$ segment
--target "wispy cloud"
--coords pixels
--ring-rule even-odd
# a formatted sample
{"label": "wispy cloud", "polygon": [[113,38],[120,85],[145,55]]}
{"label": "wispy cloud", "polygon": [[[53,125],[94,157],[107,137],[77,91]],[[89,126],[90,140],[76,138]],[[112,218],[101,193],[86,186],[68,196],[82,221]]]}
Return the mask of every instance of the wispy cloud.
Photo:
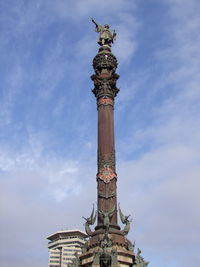
{"label": "wispy cloud", "polygon": [[[5,266],[9,266],[13,261],[17,261],[16,265],[19,266],[31,265],[35,261],[39,261],[42,266],[47,259],[47,254],[45,237],[52,232],[66,227],[73,228],[76,220],[76,227],[83,228],[83,222],[80,217],[89,212],[88,207],[89,203],[95,202],[95,192],[90,194],[85,194],[85,192],[93,192],[90,188],[95,186],[95,179],[91,179],[94,173],[93,167],[87,165],[86,163],[69,161],[56,157],[43,157],[41,148],[33,152],[29,150],[17,153],[11,149],[1,148],[0,159],[1,187],[1,214],[3,219],[1,220],[2,238],[2,242],[7,243],[11,242],[10,247],[14,252],[12,258],[10,258],[7,249],[2,248],[1,253],[2,264],[5,263]],[[34,253],[35,247],[37,247],[42,254]],[[23,257],[18,256],[21,249],[24,251]],[[27,240],[27,231],[29,231],[29,237]],[[33,255],[28,258],[24,255]],[[85,196],[83,200],[83,192]],[[20,250],[16,249],[19,246]]]}

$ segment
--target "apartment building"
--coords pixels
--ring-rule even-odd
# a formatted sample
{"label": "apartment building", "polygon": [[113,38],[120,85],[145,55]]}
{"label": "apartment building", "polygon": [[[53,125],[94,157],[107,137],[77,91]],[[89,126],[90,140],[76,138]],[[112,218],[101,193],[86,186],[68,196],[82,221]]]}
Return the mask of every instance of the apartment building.
{"label": "apartment building", "polygon": [[85,238],[87,237],[86,233],[83,232],[79,230],[75,229],[76,230],[63,230],[56,232],[46,238],[50,241],[48,242],[49,256],[49,267],[67,267],[69,263],[71,263],[74,258],[75,258],[75,254],[81,254],[81,249],[85,242],[86,242]]}

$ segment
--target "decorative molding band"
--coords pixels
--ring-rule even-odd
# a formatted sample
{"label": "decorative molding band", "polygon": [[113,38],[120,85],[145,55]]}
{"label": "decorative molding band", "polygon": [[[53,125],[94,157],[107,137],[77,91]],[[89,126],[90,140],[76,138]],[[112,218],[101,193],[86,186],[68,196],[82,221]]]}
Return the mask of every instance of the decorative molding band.
{"label": "decorative molding band", "polygon": [[116,192],[114,190],[112,193],[108,194],[109,193],[105,194],[101,194],[99,191],[98,195],[99,197],[107,199],[112,198],[116,196]]}
{"label": "decorative molding band", "polygon": [[108,106],[106,105],[111,105],[113,108],[114,104],[114,100],[110,98],[106,97],[102,97],[98,99],[97,104],[98,108],[100,105]]}

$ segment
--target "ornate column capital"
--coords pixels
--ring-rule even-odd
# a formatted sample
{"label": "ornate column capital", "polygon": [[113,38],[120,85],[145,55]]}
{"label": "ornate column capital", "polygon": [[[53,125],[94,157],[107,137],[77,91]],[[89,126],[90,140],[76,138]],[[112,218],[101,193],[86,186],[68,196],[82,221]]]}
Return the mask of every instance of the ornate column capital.
{"label": "ornate column capital", "polygon": [[94,57],[93,62],[93,67],[95,71],[95,73],[99,75],[106,71],[106,73],[115,73],[116,69],[118,64],[117,59],[111,52],[110,48],[106,47],[102,47],[99,49],[99,53]]}
{"label": "ornate column capital", "polygon": [[103,46],[99,49],[99,53],[94,57],[93,62],[93,66],[95,73],[95,74],[91,76],[92,81],[93,80],[95,88],[92,91],[97,99],[101,98],[102,97],[109,97],[113,99],[117,94],[120,90],[116,87],[116,83],[119,77],[119,75],[115,73],[118,64],[117,61],[116,57],[112,54],[110,48],[107,46]]}
{"label": "ornate column capital", "polygon": [[95,88],[92,91],[97,99],[98,99],[101,97],[106,97],[106,96],[111,98],[114,99],[114,98],[117,94],[119,91],[119,90],[116,86],[116,82],[119,77],[119,75],[115,73],[114,74],[110,76],[106,75],[97,75],[95,74],[91,76],[92,81],[93,80]]}

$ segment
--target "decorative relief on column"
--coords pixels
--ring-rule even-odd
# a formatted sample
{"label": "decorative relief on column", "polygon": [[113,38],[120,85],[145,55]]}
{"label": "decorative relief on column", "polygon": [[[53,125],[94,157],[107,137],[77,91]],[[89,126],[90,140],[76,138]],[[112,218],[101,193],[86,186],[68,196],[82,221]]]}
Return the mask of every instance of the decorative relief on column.
{"label": "decorative relief on column", "polygon": [[109,194],[107,191],[106,194],[102,194],[100,191],[98,194],[99,197],[107,199],[112,198],[116,196],[115,190],[113,191]]}
{"label": "decorative relief on column", "polygon": [[114,173],[115,171],[115,152],[114,147],[112,151],[112,152],[107,155],[102,155],[102,154],[99,149],[98,152],[98,172],[101,172],[99,171],[106,167],[112,169]]}
{"label": "decorative relief on column", "polygon": [[113,205],[113,207],[106,211],[104,210],[98,210],[100,217],[100,218],[103,223],[104,228],[105,226],[105,230],[108,234],[110,223],[110,222],[114,213],[116,209],[115,205]]}
{"label": "decorative relief on column", "polygon": [[108,183],[105,183],[103,180],[99,179],[98,179],[98,196],[102,198],[107,199],[112,198],[116,196],[116,179],[113,180]]}
{"label": "decorative relief on column", "polygon": [[95,71],[95,74],[91,76],[92,81],[93,80],[95,88],[91,91],[96,95],[97,99],[103,96],[107,96],[113,99],[117,94],[119,90],[116,86],[116,82],[119,77],[119,75],[115,73],[118,64],[117,61],[116,57],[112,54],[110,48],[108,47],[101,47],[98,54],[94,57],[93,62],[93,67]]}
{"label": "decorative relief on column", "polygon": [[97,178],[99,178],[103,181],[105,182],[103,183],[109,183],[114,177],[115,179],[117,175],[114,171],[113,173],[113,170],[105,165],[105,167],[101,169],[97,175]]}
{"label": "decorative relief on column", "polygon": [[109,105],[113,107],[114,107],[114,100],[105,96],[100,98],[99,98],[97,102],[97,105],[98,107],[102,105],[106,106]]}
{"label": "decorative relief on column", "polygon": [[119,77],[119,75],[115,73],[111,75],[109,75],[105,74],[100,76],[95,74],[91,76],[92,81],[93,80],[95,88],[92,91],[97,98],[97,99],[104,96],[107,96],[113,99],[117,94],[119,91],[119,90],[116,86],[116,82]]}
{"label": "decorative relief on column", "polygon": [[115,73],[117,66],[118,65],[116,57],[111,53],[109,52],[112,50],[102,49],[102,51],[101,51],[94,57],[93,62],[93,67],[95,71],[96,74],[99,75],[103,73],[107,73],[111,74]]}
{"label": "decorative relief on column", "polygon": [[[98,209],[106,211],[108,211],[112,210],[113,206],[117,207],[116,200],[116,178],[113,178],[109,183],[105,183],[104,181],[99,178],[97,179],[98,185]],[[112,218],[112,224],[114,223],[115,225],[116,215],[116,208],[114,218]],[[98,218],[98,221],[101,225],[101,221],[100,218]]]}

